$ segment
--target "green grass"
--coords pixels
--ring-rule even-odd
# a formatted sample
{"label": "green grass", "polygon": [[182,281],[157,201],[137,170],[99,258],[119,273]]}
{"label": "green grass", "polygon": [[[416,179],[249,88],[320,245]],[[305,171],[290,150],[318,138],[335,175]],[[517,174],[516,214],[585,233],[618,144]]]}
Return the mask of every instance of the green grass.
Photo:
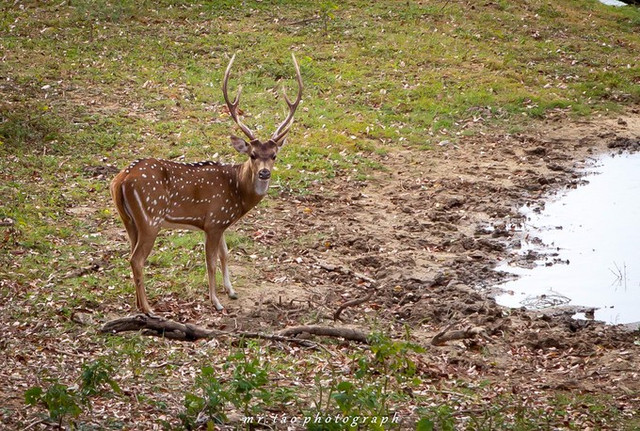
{"label": "green grass", "polygon": [[[640,11],[633,7],[609,8],[589,0],[551,2],[541,0],[476,2],[447,1],[351,1],[342,3],[285,0],[236,2],[70,0],[50,2],[2,2],[0,12],[0,219],[13,219],[13,225],[0,227],[0,280],[0,295],[5,319],[30,327],[42,320],[61,324],[69,337],[77,335],[70,321],[73,309],[90,307],[100,317],[133,300],[125,238],[115,241],[110,230],[123,232],[110,202],[107,184],[112,175],[92,176],[85,168],[108,165],[122,168],[136,158],[149,156],[197,161],[214,157],[235,161],[243,159],[229,146],[228,135],[240,133],[222,108],[221,79],[231,54],[238,53],[230,83],[232,93],[242,84],[244,121],[265,138],[285,115],[285,105],[279,93],[283,84],[293,94],[295,84],[289,52],[293,49],[299,61],[305,86],[304,98],[287,144],[280,153],[273,181],[280,191],[304,194],[322,182],[346,176],[365,181],[374,170],[383,170],[382,155],[406,148],[423,153],[439,142],[490,130],[518,131],[556,110],[575,117],[616,111],[640,102]],[[148,268],[150,296],[172,293],[203,297],[206,283],[202,234],[160,235]],[[166,383],[165,391],[186,391],[185,382],[171,379],[172,368],[146,372],[140,361],[165,359],[145,356],[145,337],[100,337],[93,334],[84,343],[123,360],[124,374],[130,372],[136,385],[145,377],[154,384]],[[515,429],[537,429],[548,417],[514,398],[503,397],[484,407],[477,420],[479,429],[491,423]],[[572,406],[587,406],[578,413],[609,420],[623,420],[602,398],[577,395],[546,400],[551,423],[562,427],[560,412]],[[180,346],[167,349],[167,361],[205,365],[217,354],[214,348]],[[331,361],[331,357],[315,356],[306,362],[279,358],[292,377]],[[248,233],[229,233],[230,248],[246,248],[259,255],[266,252]],[[470,424],[467,417],[425,407],[425,417],[436,423]],[[392,403],[430,404],[427,396],[410,401],[399,386],[387,394]],[[153,392],[143,404],[157,413],[166,402]],[[68,275],[97,261],[102,269],[79,276]],[[302,244],[317,242],[321,234],[294,239]],[[50,374],[61,376],[70,371],[61,366]],[[42,333],[53,338],[61,334],[50,328]],[[287,405],[291,412],[302,412],[304,407]],[[86,214],[74,212],[78,207],[90,209]],[[355,408],[361,394],[352,394]],[[477,397],[474,408],[485,404]]]}
{"label": "green grass", "polygon": [[[243,104],[251,127],[269,127],[284,109],[272,95],[282,85],[274,78],[290,78],[293,72],[287,55],[290,46],[296,46],[306,85],[305,102],[292,135],[290,153],[314,152],[329,145],[350,148],[349,137],[385,147],[403,140],[419,146],[441,134],[455,135],[477,107],[490,108],[499,120],[512,120],[522,113],[538,119],[551,109],[566,109],[579,115],[605,109],[607,99],[639,102],[637,52],[638,11],[634,8],[608,9],[587,0],[554,5],[533,1],[468,8],[455,2],[396,5],[352,3],[337,7],[326,34],[315,21],[305,25],[288,24],[320,13],[315,2],[296,2],[296,8],[279,1],[271,10],[259,2],[248,2],[243,14],[233,2],[217,7],[174,2],[138,7],[131,2],[78,1],[56,13],[46,8],[17,9],[5,6],[3,49],[10,53],[3,66],[11,79],[8,86],[12,106],[0,129],[4,150],[28,149],[68,153],[81,146],[124,162],[130,152],[167,154],[176,145],[187,158],[205,158],[212,152],[230,153],[223,136],[228,134],[232,124],[219,113],[221,75],[230,53],[239,52],[232,85],[245,85]],[[311,160],[320,164],[326,155],[320,152]],[[285,181],[296,174],[283,173]]]}

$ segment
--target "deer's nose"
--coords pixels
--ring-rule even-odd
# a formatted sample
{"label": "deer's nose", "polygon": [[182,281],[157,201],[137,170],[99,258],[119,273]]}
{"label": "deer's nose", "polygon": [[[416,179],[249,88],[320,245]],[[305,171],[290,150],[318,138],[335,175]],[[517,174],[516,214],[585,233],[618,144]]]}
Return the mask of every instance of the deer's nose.
{"label": "deer's nose", "polygon": [[266,169],[261,169],[258,173],[258,175],[259,179],[264,180],[270,179],[271,174],[270,170]]}

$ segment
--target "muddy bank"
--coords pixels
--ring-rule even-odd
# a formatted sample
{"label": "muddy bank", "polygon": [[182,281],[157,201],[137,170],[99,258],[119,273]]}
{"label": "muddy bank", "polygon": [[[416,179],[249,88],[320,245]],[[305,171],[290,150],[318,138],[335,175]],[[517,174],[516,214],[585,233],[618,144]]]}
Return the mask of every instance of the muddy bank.
{"label": "muddy bank", "polygon": [[[609,326],[593,320],[574,320],[572,307],[531,311],[501,307],[492,298],[492,287],[509,275],[495,271],[498,261],[516,257],[520,239],[514,226],[522,222],[519,207],[541,208],[549,196],[585,182],[579,172],[595,156],[605,152],[637,150],[640,140],[640,120],[632,113],[625,117],[584,122],[548,121],[534,131],[516,135],[485,135],[465,138],[427,153],[407,148],[378,158],[385,167],[366,181],[353,180],[347,172],[305,196],[282,194],[246,217],[235,229],[254,240],[251,249],[233,249],[232,272],[240,300],[222,299],[229,313],[222,315],[209,311],[203,294],[200,298],[163,294],[154,307],[166,317],[221,329],[277,331],[285,327],[304,324],[349,325],[366,330],[384,330],[401,337],[408,326],[415,341],[428,347],[427,357],[439,371],[433,376],[434,382],[446,375],[472,382],[481,379],[506,392],[535,390],[545,394],[563,390],[609,394],[623,406],[640,406],[640,346],[636,345],[637,334],[621,326]],[[444,329],[480,328],[483,335],[432,346],[433,337]],[[334,312],[347,301],[367,296],[374,293],[365,303],[341,311],[340,322],[333,322]],[[538,256],[534,253],[518,258],[533,264]]]}
{"label": "muddy bank", "polygon": [[[376,294],[363,305],[345,310],[341,315],[344,323],[363,327],[386,326],[400,335],[408,324],[415,338],[425,344],[443,328],[483,327],[488,337],[451,342],[440,349],[480,371],[485,378],[510,376],[507,386],[529,381],[535,373],[538,387],[553,388],[567,386],[590,391],[613,378],[633,393],[640,389],[635,370],[640,369],[640,348],[634,344],[637,335],[618,327],[588,320],[576,321],[570,317],[574,310],[561,309],[530,311],[500,307],[490,298],[491,287],[507,275],[494,271],[496,264],[518,250],[519,240],[512,227],[522,220],[517,208],[543,206],[545,197],[584,182],[579,173],[589,158],[606,151],[636,150],[640,141],[640,120],[632,114],[619,118],[577,123],[548,121],[536,131],[517,135],[488,135],[465,138],[458,143],[444,145],[427,154],[409,149],[381,157],[386,170],[375,173],[370,181],[355,181],[344,175],[308,196],[281,195],[271,206],[251,214],[237,229],[256,238],[258,244],[267,246],[269,256],[257,259],[246,256],[242,250],[236,251],[235,272],[251,272],[248,278],[256,277],[256,286],[239,286],[241,300],[229,304],[230,315],[209,317],[211,326],[250,329],[278,329],[288,325],[308,323],[331,323],[333,312],[347,300],[364,296],[373,288]],[[558,362],[550,363],[543,359],[552,352]],[[563,375],[553,371],[559,366],[568,368]],[[521,364],[523,356],[528,356],[526,365]],[[535,260],[535,254],[523,258]]]}

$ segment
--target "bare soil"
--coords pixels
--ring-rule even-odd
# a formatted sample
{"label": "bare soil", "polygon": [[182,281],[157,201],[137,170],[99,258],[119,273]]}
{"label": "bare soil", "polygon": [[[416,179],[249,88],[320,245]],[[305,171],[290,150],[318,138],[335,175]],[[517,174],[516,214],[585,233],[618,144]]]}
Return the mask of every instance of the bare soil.
{"label": "bare soil", "polygon": [[[447,143],[429,152],[407,149],[379,157],[386,169],[364,183],[350,178],[347,173],[305,197],[282,196],[272,205],[252,214],[237,229],[253,232],[259,242],[267,244],[272,256],[252,259],[251,274],[243,278],[259,285],[237,285],[241,299],[234,303],[227,299],[229,315],[210,317],[209,325],[229,328],[275,330],[291,325],[314,323],[330,324],[334,311],[346,301],[364,296],[372,288],[377,292],[367,303],[343,311],[341,324],[365,328],[388,325],[399,335],[407,325],[416,339],[427,346],[434,335],[445,329],[484,328],[488,336],[449,342],[443,346],[430,348],[447,356],[447,365],[467,372],[471,378],[487,379],[512,391],[564,390],[613,395],[622,410],[640,407],[640,346],[634,343],[639,337],[627,328],[571,319],[572,311],[508,309],[497,305],[491,297],[492,288],[505,276],[493,270],[498,261],[515,257],[519,244],[518,232],[510,227],[522,220],[518,210],[524,205],[541,206],[550,195],[583,183],[579,170],[601,153],[640,150],[640,118],[637,110],[616,118],[573,122],[561,117],[548,119],[532,132],[514,135],[480,135],[461,139],[458,144]],[[234,271],[247,271],[247,262],[235,262]],[[202,321],[204,316],[174,316]]]}

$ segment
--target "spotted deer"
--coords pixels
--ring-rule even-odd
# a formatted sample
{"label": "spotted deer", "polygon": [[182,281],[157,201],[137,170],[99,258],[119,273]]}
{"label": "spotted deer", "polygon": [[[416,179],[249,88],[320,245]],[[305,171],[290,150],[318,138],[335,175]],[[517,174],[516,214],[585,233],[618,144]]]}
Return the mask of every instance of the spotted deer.
{"label": "spotted deer", "polygon": [[240,120],[238,108],[241,91],[240,86],[233,103],[228,96],[228,82],[235,55],[231,58],[224,75],[222,91],[230,116],[250,141],[231,135],[231,145],[239,152],[250,156],[243,164],[229,165],[209,161],[194,163],[183,163],[152,158],[137,160],[119,173],[111,183],[110,192],[127,231],[131,246],[130,262],[135,286],[137,308],[145,313],[152,314],[144,287],[143,267],[161,228],[173,228],[202,230],[205,234],[205,248],[210,300],[218,311],[225,309],[216,296],[216,264],[219,257],[223,279],[223,284],[231,299],[236,299],[237,295],[231,284],[228,266],[228,251],[224,237],[225,230],[258,204],[267,193],[272,170],[278,152],[285,143],[286,137],[293,123],[294,115],[302,97],[303,84],[298,63],[292,53],[298,87],[297,97],[293,103],[282,90],[289,110],[288,115],[266,142],[257,139],[254,133]]}

